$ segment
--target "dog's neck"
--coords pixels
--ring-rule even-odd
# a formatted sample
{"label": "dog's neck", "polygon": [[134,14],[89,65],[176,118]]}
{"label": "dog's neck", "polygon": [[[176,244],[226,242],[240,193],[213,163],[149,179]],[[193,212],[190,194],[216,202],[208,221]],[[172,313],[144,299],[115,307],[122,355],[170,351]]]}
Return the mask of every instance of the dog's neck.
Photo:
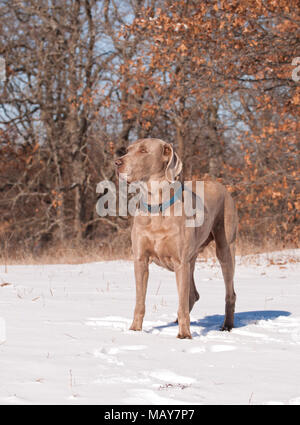
{"label": "dog's neck", "polygon": [[150,205],[156,205],[162,203],[162,193],[163,189],[167,187],[168,183],[166,179],[164,178],[152,178],[147,182],[146,186],[147,190],[147,203]]}
{"label": "dog's neck", "polygon": [[156,206],[161,204],[166,203],[173,197],[174,197],[175,193],[182,189],[181,182],[177,181],[172,184],[168,181],[167,181],[165,177],[161,177],[156,179],[152,178],[147,182],[145,186],[144,199],[148,205],[152,205]]}

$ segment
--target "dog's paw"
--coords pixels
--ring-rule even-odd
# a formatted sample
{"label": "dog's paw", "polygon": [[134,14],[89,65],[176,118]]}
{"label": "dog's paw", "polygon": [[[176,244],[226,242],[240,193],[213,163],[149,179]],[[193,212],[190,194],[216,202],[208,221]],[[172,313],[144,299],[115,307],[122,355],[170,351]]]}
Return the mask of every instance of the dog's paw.
{"label": "dog's paw", "polygon": [[226,331],[230,332],[232,330],[233,326],[234,325],[227,325],[225,324],[221,326],[220,331]]}
{"label": "dog's paw", "polygon": [[192,337],[191,333],[178,333],[177,338],[182,339],[192,339]]}
{"label": "dog's paw", "polygon": [[140,325],[134,324],[134,323],[130,326],[129,330],[136,331],[140,331],[142,330],[142,326]]}

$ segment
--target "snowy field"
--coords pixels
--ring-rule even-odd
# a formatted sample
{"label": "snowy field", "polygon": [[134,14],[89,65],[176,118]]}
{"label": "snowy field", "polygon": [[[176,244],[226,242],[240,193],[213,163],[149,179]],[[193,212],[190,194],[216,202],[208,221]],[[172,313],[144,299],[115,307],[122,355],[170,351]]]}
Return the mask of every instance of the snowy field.
{"label": "snowy field", "polygon": [[151,264],[147,300],[147,308],[143,332],[129,331],[135,300],[135,288],[132,263],[121,261],[92,263],[79,265],[9,266],[6,274],[4,266],[0,266],[0,344],[0,404],[168,404],[300,404],[300,250],[239,260],[236,273],[237,304],[235,326],[232,332],[225,333],[218,330],[223,321],[224,303],[224,286],[219,265],[211,261],[198,263],[196,267],[196,282],[200,297],[191,314],[193,340],[176,339],[177,327],[173,322],[176,318],[177,296],[174,274]]}

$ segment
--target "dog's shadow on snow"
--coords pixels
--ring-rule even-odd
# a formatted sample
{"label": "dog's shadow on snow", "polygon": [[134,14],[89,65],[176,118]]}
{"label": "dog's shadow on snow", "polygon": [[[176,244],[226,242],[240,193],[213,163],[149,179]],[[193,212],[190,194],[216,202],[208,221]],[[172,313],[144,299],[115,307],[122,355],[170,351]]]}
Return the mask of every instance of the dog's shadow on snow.
{"label": "dog's shadow on snow", "polygon": [[[251,324],[255,324],[261,320],[273,320],[281,316],[289,316],[292,314],[288,311],[274,310],[262,310],[260,311],[255,311],[239,312],[235,313],[235,321],[234,328],[239,328],[244,327]],[[201,328],[200,335],[205,335],[212,331],[219,331],[224,321],[224,315],[214,314],[216,315],[209,315],[205,317],[195,321],[191,321],[191,327],[197,327]],[[178,326],[177,322],[172,322],[165,325],[156,326],[152,329],[163,330],[164,328],[168,328]]]}

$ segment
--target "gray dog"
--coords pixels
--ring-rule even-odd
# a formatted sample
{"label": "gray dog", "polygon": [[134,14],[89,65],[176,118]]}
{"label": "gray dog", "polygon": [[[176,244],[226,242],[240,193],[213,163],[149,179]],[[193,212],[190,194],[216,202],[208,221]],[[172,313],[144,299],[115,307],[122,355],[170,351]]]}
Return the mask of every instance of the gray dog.
{"label": "gray dog", "polygon": [[[148,277],[148,264],[153,261],[161,266],[175,272],[179,298],[178,317],[179,332],[177,338],[191,338],[190,327],[190,312],[199,297],[195,284],[193,274],[197,256],[213,239],[216,244],[216,255],[221,265],[226,289],[226,296],[225,319],[221,329],[230,331],[234,325],[234,314],[236,297],[233,282],[235,263],[235,244],[238,220],[235,206],[232,198],[223,185],[216,182],[204,182],[204,220],[201,226],[187,228],[185,212],[180,216],[174,215],[174,209],[178,202],[183,202],[187,195],[183,189],[181,198],[168,205],[168,214],[163,214],[159,207],[156,215],[137,214],[134,218],[134,222],[132,230],[132,241],[136,287],[136,303],[133,322],[130,329],[137,331],[141,330],[145,311],[145,301]],[[140,139],[129,146],[126,154],[115,161],[117,172],[126,174],[129,183],[140,181],[145,182],[150,200],[157,196],[153,192],[153,182],[163,183],[178,180],[182,169],[181,161],[171,145],[159,139]],[[149,207],[158,207],[154,203],[150,202]]]}

